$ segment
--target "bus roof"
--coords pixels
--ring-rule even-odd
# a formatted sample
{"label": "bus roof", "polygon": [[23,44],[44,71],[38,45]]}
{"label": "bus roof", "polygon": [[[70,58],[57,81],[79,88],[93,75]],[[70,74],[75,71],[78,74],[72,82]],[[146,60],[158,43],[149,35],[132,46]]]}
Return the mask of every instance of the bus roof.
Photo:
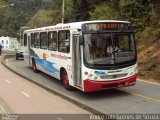
{"label": "bus roof", "polygon": [[76,29],[81,29],[81,25],[85,23],[93,23],[97,22],[95,23],[99,22],[103,22],[114,23],[114,22],[119,23],[131,23],[127,21],[112,20],[94,20],[92,21],[84,21],[80,22],[66,23],[65,24],[61,23],[55,25],[44,27],[43,27],[32,29],[25,30],[24,33],[29,32],[40,32],[51,31],[56,30],[54,31],[59,30],[68,30],[68,29],[72,30],[73,28],[73,30]]}

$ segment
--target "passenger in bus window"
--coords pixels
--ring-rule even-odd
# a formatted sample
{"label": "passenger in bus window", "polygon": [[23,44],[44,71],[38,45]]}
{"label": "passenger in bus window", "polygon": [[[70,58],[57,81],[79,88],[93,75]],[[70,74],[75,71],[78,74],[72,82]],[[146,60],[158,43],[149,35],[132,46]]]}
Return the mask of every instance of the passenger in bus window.
{"label": "passenger in bus window", "polygon": [[57,49],[57,44],[58,43],[54,42],[52,44],[52,50],[56,51]]}
{"label": "passenger in bus window", "polygon": [[120,49],[119,45],[119,41],[118,37],[114,37],[114,41],[113,39],[114,43],[114,51],[116,51]]}
{"label": "passenger in bus window", "polygon": [[106,42],[106,47],[107,45],[106,49],[107,47],[107,54],[109,55],[113,54],[114,51],[116,53],[115,56],[119,50],[119,43],[118,39],[114,39],[113,41],[113,45],[112,46],[111,38],[108,38]]}
{"label": "passenger in bus window", "polygon": [[113,53],[113,49],[112,45],[111,38],[109,37],[106,42],[106,55],[109,56]]}
{"label": "passenger in bus window", "polygon": [[90,40],[88,41],[89,51],[91,56],[89,56],[93,59],[96,59],[97,54],[96,51],[97,50],[96,41],[95,37],[92,35]]}
{"label": "passenger in bus window", "polygon": [[70,43],[69,36],[68,33],[65,41],[66,50],[67,54],[70,50]]}

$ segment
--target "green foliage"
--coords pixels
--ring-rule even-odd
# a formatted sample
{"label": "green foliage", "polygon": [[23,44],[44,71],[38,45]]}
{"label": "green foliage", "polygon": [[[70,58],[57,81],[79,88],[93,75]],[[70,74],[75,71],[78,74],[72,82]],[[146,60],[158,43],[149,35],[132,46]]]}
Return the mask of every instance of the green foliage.
{"label": "green foliage", "polygon": [[[159,0],[64,0],[65,2],[65,14],[64,19],[65,23],[77,21],[91,20],[96,19],[102,19],[123,20],[130,21],[134,27],[137,36],[142,38],[147,37],[147,35],[153,30],[150,28],[153,28],[152,24],[156,25],[158,28],[158,24],[160,27],[160,11],[159,13],[160,7],[159,8],[160,3]],[[51,25],[56,24],[61,22],[62,14],[62,0],[0,0],[0,5],[13,3],[16,5],[13,7],[0,9],[0,28],[7,32],[1,32],[0,30],[0,35],[9,35],[16,36],[16,33],[19,32],[19,27],[28,25],[33,27],[43,26],[53,24]],[[155,34],[159,39],[159,32],[158,29],[155,33]],[[6,3],[3,1],[7,1]]]}
{"label": "green foliage", "polygon": [[0,0],[0,5],[1,7],[0,8],[5,5],[6,1],[5,3],[5,0]]}
{"label": "green foliage", "polygon": [[153,59],[147,62],[145,67],[144,68],[145,71],[151,71],[155,69],[153,68],[155,68],[157,63],[156,59]]}
{"label": "green foliage", "polygon": [[160,39],[160,28],[154,31],[154,32],[157,39]]}
{"label": "green foliage", "polygon": [[148,37],[153,30],[154,29],[150,27],[146,27],[142,33],[139,34],[141,35],[140,38],[142,39]]}
{"label": "green foliage", "polygon": [[[48,18],[49,16],[52,20],[52,23],[49,23],[53,25],[54,24],[61,23],[62,15],[62,0],[51,0],[51,6],[49,7],[48,8],[46,12],[48,12]],[[73,16],[73,1],[71,0],[64,0],[65,4],[64,13],[65,11],[64,15],[65,13],[64,17],[64,21],[65,23],[68,22],[72,22]]]}
{"label": "green foliage", "polygon": [[[19,33],[19,31],[20,27],[25,25],[28,20],[34,15],[41,6],[42,2],[42,0],[6,0],[7,2],[5,3],[6,5],[13,4],[15,5],[11,7],[8,6],[8,7],[1,8],[0,13],[0,18],[1,16],[0,23],[0,28],[1,28],[5,31],[1,32],[0,30],[0,36],[6,36],[17,37],[17,33]],[[2,0],[0,1],[0,5],[1,3]]]}
{"label": "green foliage", "polygon": [[[90,12],[90,15],[91,19],[95,19],[98,20],[99,19],[104,20],[109,19],[107,20],[111,19],[109,20],[114,20],[118,19],[119,15],[118,16],[119,13],[114,9],[107,4],[103,3],[105,4],[99,5],[97,5],[95,10],[92,12]],[[113,13],[115,14],[110,14]]]}
{"label": "green foliage", "polygon": [[91,18],[89,19],[104,19],[121,20],[130,21],[132,24],[136,32],[137,33],[141,33],[147,27],[150,22],[151,14],[151,8],[148,0],[114,0],[107,0],[104,2],[102,2],[95,6],[95,9],[89,12]]}
{"label": "green foliage", "polygon": [[65,0],[65,13],[63,14],[65,14],[64,18],[65,22],[64,20],[65,23],[72,22],[76,19],[74,18],[73,13],[74,12],[73,5],[73,0]]}
{"label": "green foliage", "polygon": [[159,69],[155,69],[150,73],[152,73],[152,77],[156,80],[160,80],[160,70]]}
{"label": "green foliage", "polygon": [[141,0],[132,0],[134,1],[121,0],[120,4],[121,16],[124,19],[130,21],[133,25],[135,29],[136,32],[142,32],[149,23],[151,15],[150,13],[151,9],[148,1],[146,0],[147,1]]}
{"label": "green foliage", "polygon": [[26,26],[29,26],[33,28],[46,26],[51,24],[52,22],[52,18],[50,16],[52,12],[53,11],[47,11],[47,12],[43,9],[42,9],[38,11],[31,19],[27,24]]}
{"label": "green foliage", "polygon": [[73,13],[75,16],[75,20],[78,21],[82,21],[90,19],[89,18],[89,12],[91,4],[90,5],[88,0],[73,0],[73,5],[74,13]]}

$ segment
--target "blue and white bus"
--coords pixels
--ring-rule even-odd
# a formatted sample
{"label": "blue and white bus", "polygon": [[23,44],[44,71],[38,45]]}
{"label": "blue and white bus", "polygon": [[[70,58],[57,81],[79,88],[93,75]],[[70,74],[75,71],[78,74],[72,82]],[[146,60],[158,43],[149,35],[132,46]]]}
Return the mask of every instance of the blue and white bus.
{"label": "blue and white bus", "polygon": [[98,91],[103,90],[114,88],[119,88],[123,87],[132,86],[136,84],[137,72],[137,57],[135,41],[134,33],[130,23],[127,21],[105,20],[98,20],[94,21],[89,21],[69,23],[65,24],[61,24],[33,29],[25,30],[23,35],[24,41],[24,46],[28,47],[24,54],[24,60],[32,67],[34,72],[42,71],[62,81],[63,84],[66,89],[70,89],[74,87],[86,92]]}

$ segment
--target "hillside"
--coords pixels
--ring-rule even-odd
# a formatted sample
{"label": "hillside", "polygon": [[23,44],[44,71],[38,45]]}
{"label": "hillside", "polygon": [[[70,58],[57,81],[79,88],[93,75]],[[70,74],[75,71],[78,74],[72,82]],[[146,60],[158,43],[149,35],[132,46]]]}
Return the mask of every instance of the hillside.
{"label": "hillside", "polygon": [[[7,36],[16,37],[20,36],[18,34],[20,30],[21,27],[26,25],[26,22],[31,19],[31,18],[40,8],[45,7],[43,0],[0,0],[0,6],[9,6],[7,7],[0,8],[0,36]],[[10,4],[14,4],[14,6],[11,6],[9,7]]]}
{"label": "hillside", "polygon": [[[152,81],[160,81],[160,11],[160,1],[158,0],[134,0],[130,1],[126,0],[88,0],[65,0],[65,22],[81,21],[86,20],[105,19],[126,20],[131,22],[134,27],[136,35],[137,48],[138,54],[138,60],[139,78],[140,78]],[[62,2],[58,0],[51,0],[52,2],[52,8],[45,10],[47,11],[41,10],[38,11],[36,15],[29,21],[27,25],[32,25],[32,24],[41,26],[51,24],[55,24],[61,22],[61,6]],[[35,20],[40,21],[42,22],[35,22]],[[39,16],[38,19],[36,16]]]}
{"label": "hillside", "polygon": [[[91,20],[104,19],[111,20],[109,19],[116,20],[123,20],[130,21],[134,28],[136,38],[138,55],[139,77],[144,79],[151,80],[160,81],[160,6],[160,0],[65,0],[65,10],[64,15],[65,13],[64,19],[65,23],[69,22],[80,21]],[[38,27],[56,24],[61,22],[62,14],[62,0],[0,0],[1,1],[6,1],[6,4],[14,3],[16,5],[12,8],[4,9],[0,11],[0,17],[3,19],[0,19],[0,34],[3,35],[17,36],[17,32],[18,33],[21,26]]]}
{"label": "hillside", "polygon": [[153,35],[152,37],[146,38],[137,43],[138,55],[138,64],[139,74],[139,78],[151,81],[155,81],[160,83],[160,38],[155,38]]}

